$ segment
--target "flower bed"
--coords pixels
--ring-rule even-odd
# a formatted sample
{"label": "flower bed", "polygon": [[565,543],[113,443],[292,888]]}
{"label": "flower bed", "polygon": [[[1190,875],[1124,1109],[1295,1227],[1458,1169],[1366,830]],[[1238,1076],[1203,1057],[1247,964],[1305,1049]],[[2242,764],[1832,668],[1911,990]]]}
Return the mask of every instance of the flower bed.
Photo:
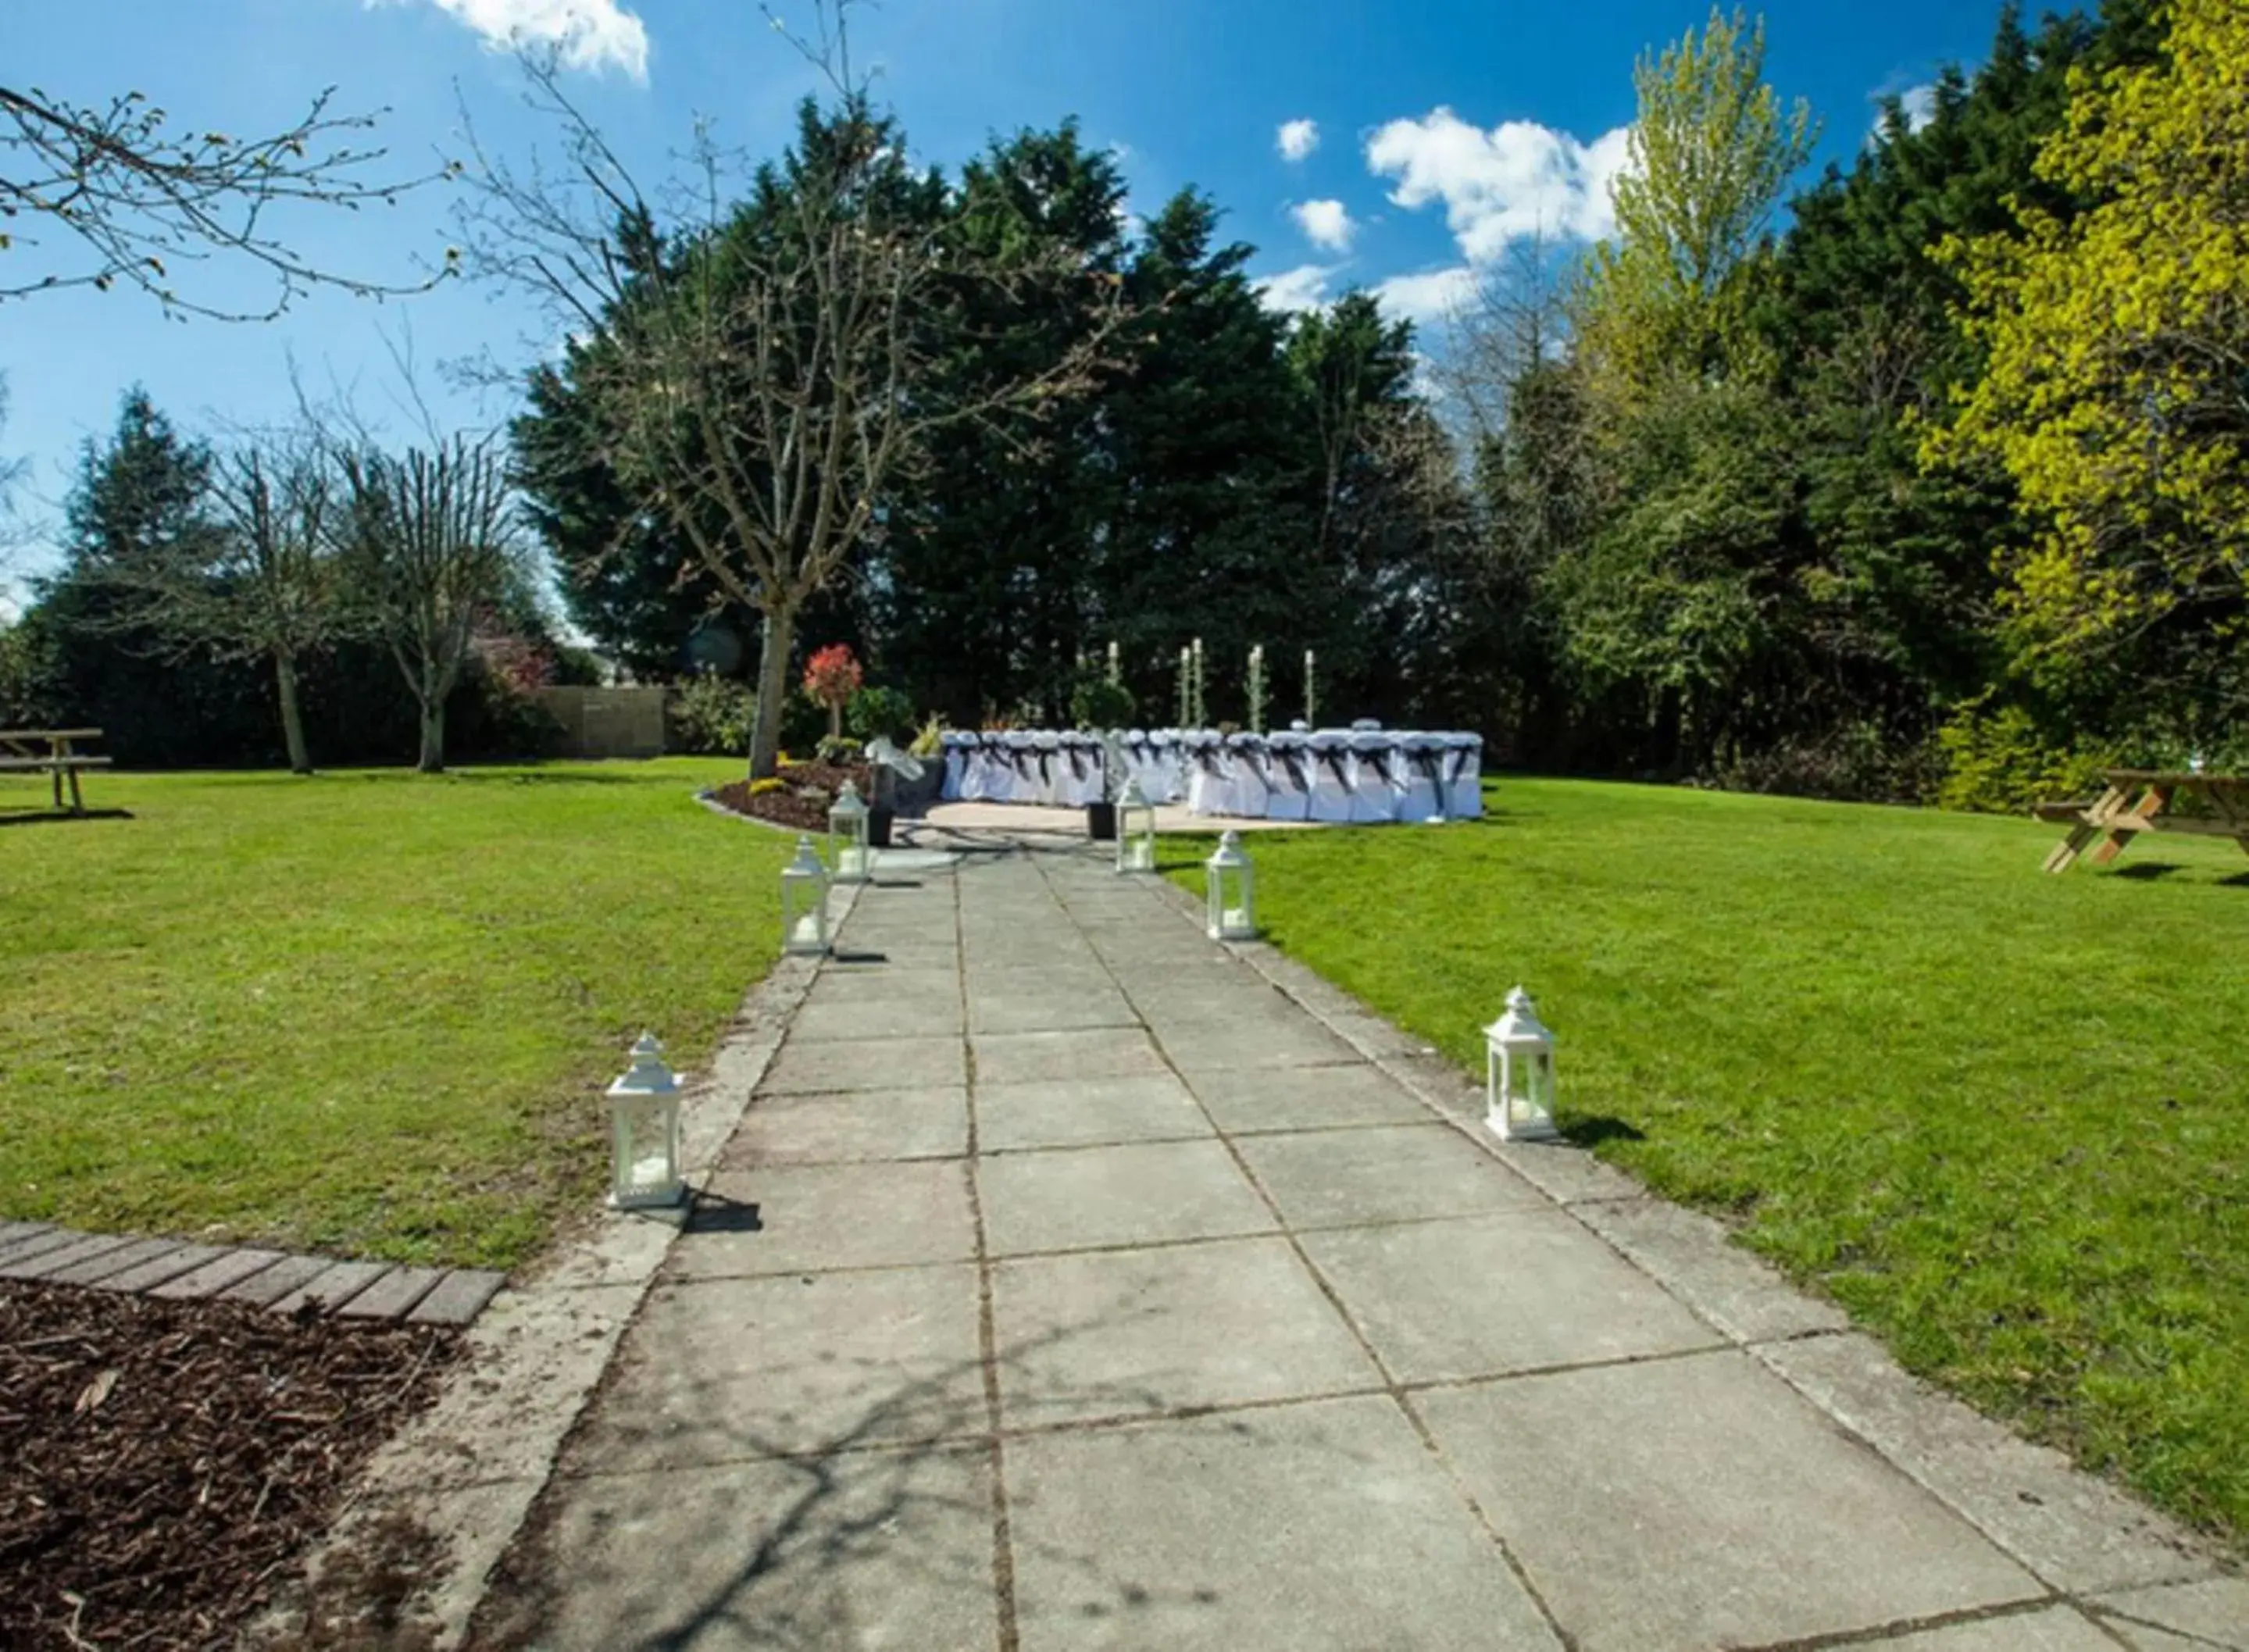
{"label": "flower bed", "polygon": [[871,772],[866,765],[844,766],[812,761],[787,765],[772,781],[738,781],[712,790],[711,799],[733,812],[804,832],[825,832],[829,810],[847,779],[856,785],[863,799],[871,799]]}

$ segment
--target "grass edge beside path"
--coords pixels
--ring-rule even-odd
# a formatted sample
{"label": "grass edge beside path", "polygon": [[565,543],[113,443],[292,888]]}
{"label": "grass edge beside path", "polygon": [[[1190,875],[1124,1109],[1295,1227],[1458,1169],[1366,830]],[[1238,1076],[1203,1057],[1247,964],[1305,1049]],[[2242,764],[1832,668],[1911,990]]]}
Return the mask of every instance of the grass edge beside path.
{"label": "grass edge beside path", "polygon": [[[2249,865],[2232,843],[2142,836],[2113,870],[2040,872],[2056,829],[2020,821],[1599,782],[1501,780],[1483,823],[1264,834],[1250,841],[1265,938],[1482,1078],[1482,1027],[1520,981],[1557,1031],[1563,1121],[1579,1139],[1662,1194],[1726,1217],[1742,1242],[1842,1305],[1913,1370],[2241,1549],[2249,1532]],[[1200,892],[1199,865],[1172,875]]]}
{"label": "grass edge beside path", "polygon": [[0,841],[0,1219],[53,1221],[97,1229],[228,1238],[409,1262],[513,1267],[538,1251],[565,1213],[596,1206],[607,1165],[601,1091],[643,1027],[665,1038],[675,1067],[702,1068],[741,1000],[778,956],[778,874],[792,840],[709,812],[692,793],[739,773],[734,761],[663,760],[458,770],[432,778],[396,771],[109,776],[105,795],[134,817],[7,827]]}

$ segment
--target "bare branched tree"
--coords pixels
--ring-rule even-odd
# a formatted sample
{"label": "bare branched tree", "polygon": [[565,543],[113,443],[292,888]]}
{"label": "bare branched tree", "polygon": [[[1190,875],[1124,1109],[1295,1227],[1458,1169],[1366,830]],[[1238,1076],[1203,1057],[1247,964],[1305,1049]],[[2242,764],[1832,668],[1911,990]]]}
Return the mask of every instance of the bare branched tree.
{"label": "bare branched tree", "polygon": [[340,523],[340,544],[350,562],[349,589],[367,625],[386,642],[420,710],[419,769],[425,774],[444,771],[445,706],[470,653],[479,621],[501,602],[526,562],[525,548],[497,439],[457,437],[395,457],[365,443],[345,446],[337,458],[349,504]]}
{"label": "bare branched tree", "polygon": [[[216,131],[174,131],[168,113],[136,90],[97,105],[75,104],[40,90],[0,87],[0,302],[68,287],[138,287],[171,313],[233,320],[272,319],[313,287],[335,287],[368,297],[423,292],[450,272],[455,256],[449,249],[438,270],[412,280],[388,282],[326,269],[298,254],[281,238],[276,218],[306,204],[352,211],[394,204],[411,190],[457,170],[450,163],[406,176],[381,176],[389,153],[365,140],[381,114],[335,113],[333,89],[320,93],[294,123],[265,135],[242,139]],[[247,305],[182,290],[183,272],[211,263],[248,268],[268,285],[264,300]]]}
{"label": "bare branched tree", "polygon": [[1433,368],[1436,381],[1468,427],[1460,434],[1479,444],[1495,437],[1505,426],[1512,389],[1533,369],[1553,363],[1562,355],[1569,334],[1569,311],[1580,266],[1563,256],[1544,235],[1535,232],[1510,242],[1502,258],[1481,273],[1475,293],[1448,320],[1443,352]]}
{"label": "bare branched tree", "polygon": [[[561,86],[553,59],[526,60],[532,105],[560,129],[567,163],[560,174],[519,173],[475,148],[466,247],[477,272],[537,298],[554,324],[575,334],[561,370],[590,410],[590,443],[649,515],[671,523],[721,592],[761,613],[764,636],[750,768],[754,776],[774,773],[797,615],[884,530],[887,506],[936,430],[966,420],[1012,421],[1090,385],[1120,312],[1120,283],[1108,272],[1041,262],[1048,254],[988,255],[967,251],[949,227],[940,184],[911,172],[891,121],[877,114],[849,65],[845,0],[819,6],[817,35],[788,37],[828,77],[834,101],[784,163],[740,177],[704,127],[692,148],[692,182],[665,191],[673,230],[660,233],[658,209]],[[983,286],[1035,283],[1086,313],[1079,347],[1043,370],[966,394],[932,390],[939,353],[962,348],[969,299]]]}
{"label": "bare branched tree", "polygon": [[162,650],[171,657],[269,662],[274,672],[278,709],[292,771],[309,774],[313,767],[299,708],[299,677],[304,660],[350,630],[335,537],[341,514],[338,474],[310,430],[286,430],[247,437],[217,462],[212,481],[210,531],[182,537],[105,568],[103,580],[127,599],[115,621],[120,630],[160,638]]}

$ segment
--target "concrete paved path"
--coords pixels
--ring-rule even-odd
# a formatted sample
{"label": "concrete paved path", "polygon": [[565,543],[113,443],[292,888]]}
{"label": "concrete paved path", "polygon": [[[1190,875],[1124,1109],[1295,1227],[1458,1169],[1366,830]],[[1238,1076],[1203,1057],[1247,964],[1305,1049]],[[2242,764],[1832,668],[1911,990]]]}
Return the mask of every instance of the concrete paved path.
{"label": "concrete paved path", "polygon": [[2249,1588],[2137,1504],[1916,1387],[1829,1308],[1792,1292],[1717,1233],[1568,1148],[1503,1148],[1481,1136],[1456,1072],[1268,950],[1212,946],[1164,888],[1117,878],[1084,851],[971,856],[956,873],[863,892],[818,976],[477,1621],[480,1644],[566,1649],[1150,1649],[1156,1652],[1317,1652],[1320,1649],[1669,1649],[1880,1644],[1929,1652],[2088,1652],[2249,1646]]}

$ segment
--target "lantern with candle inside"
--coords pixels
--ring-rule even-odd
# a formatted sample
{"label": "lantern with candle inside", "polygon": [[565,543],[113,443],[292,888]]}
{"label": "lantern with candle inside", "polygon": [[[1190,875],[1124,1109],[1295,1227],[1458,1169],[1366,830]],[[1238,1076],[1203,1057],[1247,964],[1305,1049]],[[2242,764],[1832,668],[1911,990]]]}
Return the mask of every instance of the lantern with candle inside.
{"label": "lantern with candle inside", "polygon": [[1207,898],[1207,933],[1213,940],[1236,941],[1253,940],[1256,934],[1254,905],[1254,869],[1241,845],[1238,832],[1229,829],[1223,834],[1217,849],[1206,863]]}
{"label": "lantern with candle inside", "polygon": [[802,955],[824,955],[829,949],[826,904],[829,881],[828,872],[808,836],[801,836],[794,859],[781,871],[781,919],[784,953]]}
{"label": "lantern with candle inside", "polygon": [[679,1088],[675,1076],[661,1058],[663,1045],[649,1032],[632,1046],[629,1069],[610,1084],[606,1093],[610,1116],[612,1145],[612,1183],[607,1201],[611,1208],[629,1209],[673,1207],[681,1201],[687,1191],[680,1172]]}
{"label": "lantern with candle inside", "polygon": [[1154,871],[1156,865],[1156,810],[1135,777],[1128,780],[1118,802],[1116,871],[1120,874]]}
{"label": "lantern with candle inside", "polygon": [[1509,995],[1503,1015],[1485,1029],[1488,1050],[1488,1126],[1503,1140],[1553,1140],[1560,1136],[1554,1118],[1554,1036],[1539,1020],[1529,995],[1519,985]]}
{"label": "lantern with candle inside", "polygon": [[843,885],[856,885],[870,882],[870,854],[869,837],[869,812],[852,781],[847,779],[829,813],[828,859],[833,882]]}

